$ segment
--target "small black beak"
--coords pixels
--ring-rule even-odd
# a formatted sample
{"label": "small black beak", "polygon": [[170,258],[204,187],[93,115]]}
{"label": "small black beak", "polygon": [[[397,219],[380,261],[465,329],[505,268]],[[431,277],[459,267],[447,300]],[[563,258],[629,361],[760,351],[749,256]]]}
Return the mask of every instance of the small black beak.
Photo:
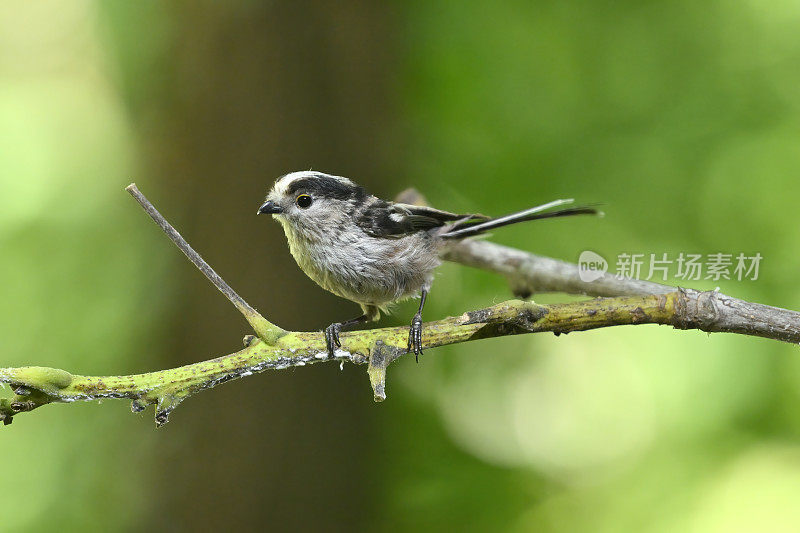
{"label": "small black beak", "polygon": [[258,209],[257,213],[258,215],[263,214],[278,214],[283,212],[283,209],[278,205],[271,201],[267,201]]}

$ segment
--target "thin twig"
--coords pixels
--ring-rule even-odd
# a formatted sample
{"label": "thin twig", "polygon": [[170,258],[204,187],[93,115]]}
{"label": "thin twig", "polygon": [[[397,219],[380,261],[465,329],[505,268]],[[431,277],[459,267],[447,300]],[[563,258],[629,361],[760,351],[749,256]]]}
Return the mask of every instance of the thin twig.
{"label": "thin twig", "polygon": [[273,343],[276,337],[286,332],[282,329],[269,322],[230,287],[214,270],[187,242],[180,234],[161,214],[137,187],[134,182],[125,188],[150,217],[186,256],[205,276],[242,314],[262,339],[269,343]]}

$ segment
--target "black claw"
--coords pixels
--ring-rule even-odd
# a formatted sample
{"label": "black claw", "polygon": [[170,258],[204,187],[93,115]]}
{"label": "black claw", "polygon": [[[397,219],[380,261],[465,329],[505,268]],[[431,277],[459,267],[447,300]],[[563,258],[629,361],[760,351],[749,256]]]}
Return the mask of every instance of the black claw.
{"label": "black claw", "polygon": [[419,355],[423,354],[422,347],[422,321],[421,314],[417,313],[412,320],[409,332],[407,351],[408,354],[413,350],[417,364],[419,361]]}
{"label": "black claw", "polygon": [[328,351],[329,357],[334,358],[335,354],[335,349],[342,346],[339,338],[339,334],[342,327],[342,323],[333,323],[325,329],[325,333],[326,345]]}

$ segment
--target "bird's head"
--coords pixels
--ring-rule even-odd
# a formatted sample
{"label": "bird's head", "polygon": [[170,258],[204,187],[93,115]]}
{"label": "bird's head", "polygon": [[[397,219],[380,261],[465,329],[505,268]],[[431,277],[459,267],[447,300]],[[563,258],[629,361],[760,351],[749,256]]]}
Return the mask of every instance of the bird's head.
{"label": "bird's head", "polygon": [[347,178],[311,171],[301,171],[284,175],[278,179],[256,214],[272,214],[284,227],[287,231],[292,230],[312,237],[332,230],[350,218],[357,206],[363,203],[367,196],[365,190]]}

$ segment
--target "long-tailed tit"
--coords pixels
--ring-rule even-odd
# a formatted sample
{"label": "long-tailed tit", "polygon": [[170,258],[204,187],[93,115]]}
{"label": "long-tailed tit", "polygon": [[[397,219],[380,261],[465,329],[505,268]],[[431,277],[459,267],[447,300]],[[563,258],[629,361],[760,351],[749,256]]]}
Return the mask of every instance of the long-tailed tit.
{"label": "long-tailed tit", "polygon": [[572,207],[555,209],[574,200],[559,200],[497,218],[491,218],[478,214],[457,214],[432,208],[386,201],[373,196],[347,178],[310,171],[289,173],[279,178],[258,210],[258,214],[272,214],[283,226],[292,255],[303,272],[324,289],[359,304],[363,312],[361,316],[342,322],[333,323],[325,329],[327,349],[332,358],[336,347],[341,347],[339,332],[362,322],[374,321],[394,303],[415,296],[420,295],[420,305],[410,325],[407,349],[417,356],[422,352],[422,310],[443,250],[456,241],[481,234],[499,227],[519,222],[555,217],[598,213],[593,207]]}

